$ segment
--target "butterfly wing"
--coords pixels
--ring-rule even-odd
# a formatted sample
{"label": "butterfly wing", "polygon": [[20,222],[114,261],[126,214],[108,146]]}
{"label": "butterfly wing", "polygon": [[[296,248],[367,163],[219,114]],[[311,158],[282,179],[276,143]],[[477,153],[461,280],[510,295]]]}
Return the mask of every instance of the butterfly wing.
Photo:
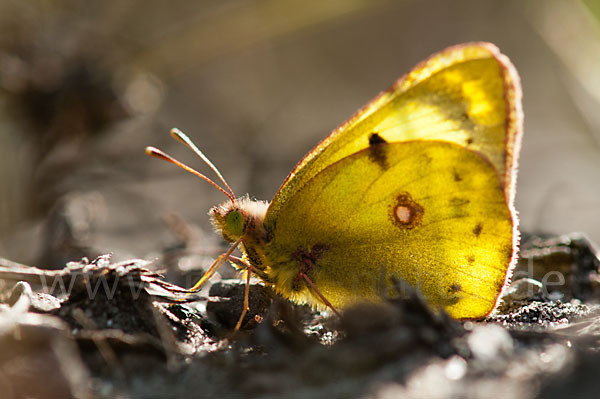
{"label": "butterfly wing", "polygon": [[513,258],[513,217],[505,199],[503,183],[492,163],[480,154],[453,143],[417,140],[397,143],[377,143],[344,158],[321,171],[283,203],[265,252],[271,266],[266,271],[277,290],[284,296],[301,303],[319,304],[319,300],[297,277],[300,271],[305,271],[325,297],[337,307],[343,307],[356,300],[375,299],[388,289],[391,278],[400,279],[420,288],[431,304],[443,307],[455,318],[480,318],[490,313],[494,308]]}
{"label": "butterfly wing", "polygon": [[329,135],[304,157],[286,179],[271,203],[264,222],[268,228],[277,218],[284,203],[313,177],[328,166],[349,155],[366,148],[373,142],[382,141],[390,142],[414,140],[440,140],[455,143],[477,152],[489,160],[500,176],[507,203],[511,204],[514,196],[515,174],[522,120],[520,83],[517,73],[508,59],[491,43],[471,43],[451,47],[430,57],[400,79],[388,90],[382,93]]}

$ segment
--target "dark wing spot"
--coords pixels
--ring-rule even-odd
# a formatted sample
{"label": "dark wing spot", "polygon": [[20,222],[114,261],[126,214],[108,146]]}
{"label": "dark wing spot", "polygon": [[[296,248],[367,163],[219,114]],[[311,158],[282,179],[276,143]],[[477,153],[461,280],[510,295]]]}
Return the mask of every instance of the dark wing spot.
{"label": "dark wing spot", "polygon": [[379,134],[374,132],[369,137],[369,149],[370,147],[369,159],[373,162],[377,163],[382,169],[387,169],[389,168],[387,160],[386,148],[385,144],[387,143]]}
{"label": "dark wing spot", "polygon": [[373,145],[387,143],[387,141],[382,138],[378,133],[372,133],[369,137],[369,145],[371,146]]}
{"label": "dark wing spot", "polygon": [[326,252],[329,250],[329,246],[325,244],[320,243],[316,243],[318,244],[313,245],[310,251],[311,256],[314,257],[315,262]]}
{"label": "dark wing spot", "polygon": [[470,202],[470,200],[463,198],[454,197],[450,198],[448,204],[451,208],[452,214],[451,212],[451,217],[458,218],[468,216],[469,210],[467,206]]}
{"label": "dark wing spot", "polygon": [[448,292],[450,293],[454,293],[461,292],[462,290],[462,288],[460,284],[459,283],[455,283],[455,284],[450,285]]}
{"label": "dark wing spot", "polygon": [[474,138],[468,137],[466,141],[466,144],[469,145],[473,144],[474,140],[472,139]]}
{"label": "dark wing spot", "polygon": [[431,156],[425,153],[424,153],[422,154],[421,154],[419,162],[423,165],[429,165],[432,163],[433,159]]}
{"label": "dark wing spot", "polygon": [[483,227],[481,223],[478,223],[473,229],[472,231],[475,236],[478,237],[480,236]]}
{"label": "dark wing spot", "polygon": [[475,257],[473,255],[469,255],[471,256],[468,256],[467,261],[469,264],[473,264],[475,261]]}
{"label": "dark wing spot", "polygon": [[466,205],[470,203],[470,200],[465,198],[460,198],[454,197],[449,200],[449,204],[454,207],[458,207]]}
{"label": "dark wing spot", "polygon": [[308,273],[316,264],[319,259],[329,248],[326,244],[317,243],[310,248],[310,250],[304,247],[299,247],[292,253],[291,257],[300,263],[302,267],[302,272]]}
{"label": "dark wing spot", "polygon": [[504,282],[499,282],[497,285],[497,292],[500,293],[504,287]]}
{"label": "dark wing spot", "polygon": [[508,245],[504,250],[506,254],[507,259],[511,259],[513,255],[513,249],[512,245]]}
{"label": "dark wing spot", "polygon": [[462,176],[458,173],[456,169],[454,169],[453,172],[453,178],[455,182],[461,182],[463,180]]}

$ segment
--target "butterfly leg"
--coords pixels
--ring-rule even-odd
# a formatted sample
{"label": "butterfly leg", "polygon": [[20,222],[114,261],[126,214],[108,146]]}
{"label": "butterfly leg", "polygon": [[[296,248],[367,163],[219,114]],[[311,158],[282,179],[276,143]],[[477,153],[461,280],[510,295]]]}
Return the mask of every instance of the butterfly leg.
{"label": "butterfly leg", "polygon": [[245,262],[240,258],[230,255],[229,258],[230,262],[235,263],[238,267],[246,269],[246,280],[244,297],[243,308],[242,312],[234,330],[234,333],[238,331],[241,327],[244,318],[249,310],[249,299],[250,281],[251,273],[256,270],[249,264]]}
{"label": "butterfly leg", "polygon": [[192,292],[197,292],[204,284],[207,281],[212,277],[225,262],[226,260],[230,258],[231,254],[235,249],[241,243],[242,239],[238,239],[228,250],[228,251],[222,254],[218,257],[216,259],[203,276],[190,290]]}
{"label": "butterfly leg", "polygon": [[310,287],[319,297],[324,303],[327,307],[328,307],[339,317],[341,317],[341,315],[318,289],[311,280],[306,273],[302,272],[300,272],[298,276],[298,277],[303,279]]}
{"label": "butterfly leg", "polygon": [[246,276],[246,280],[244,296],[243,309],[239,319],[235,327],[234,332],[238,332],[241,327],[243,321],[246,315],[249,310],[249,298],[250,278],[251,274],[250,270],[247,270]]}
{"label": "butterfly leg", "polygon": [[291,256],[299,263],[300,271],[296,277],[296,281],[301,279],[305,281],[308,286],[312,289],[323,302],[328,307],[340,318],[340,314],[318,289],[316,286],[308,276],[308,273],[315,267],[318,260],[324,252],[328,250],[328,246],[321,244],[315,244],[308,250],[305,248],[298,248]]}

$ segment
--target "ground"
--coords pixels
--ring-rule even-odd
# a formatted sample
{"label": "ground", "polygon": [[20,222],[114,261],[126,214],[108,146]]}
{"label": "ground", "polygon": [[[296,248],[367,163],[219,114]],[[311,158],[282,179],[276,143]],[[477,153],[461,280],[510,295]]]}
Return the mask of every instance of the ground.
{"label": "ground", "polygon": [[[534,275],[514,281],[496,312],[485,320],[461,322],[430,310],[417,291],[405,298],[389,298],[379,304],[365,304],[346,309],[340,318],[289,303],[258,282],[251,283],[251,310],[240,332],[233,332],[243,301],[243,280],[215,278],[207,292],[192,296],[154,271],[159,265],[140,260],[112,263],[109,255],[67,264],[64,269],[51,271],[28,267],[2,259],[3,302],[0,317],[3,397],[150,398],[224,397],[293,398],[335,397],[417,398],[488,397],[489,391],[510,398],[560,398],[567,394],[579,397],[595,397],[598,381],[590,375],[600,362],[598,352],[598,254],[591,243],[579,235],[547,239],[528,237],[521,251],[522,260],[514,275],[532,266]],[[565,278],[563,285],[542,285],[539,281],[550,271],[560,271]]]}

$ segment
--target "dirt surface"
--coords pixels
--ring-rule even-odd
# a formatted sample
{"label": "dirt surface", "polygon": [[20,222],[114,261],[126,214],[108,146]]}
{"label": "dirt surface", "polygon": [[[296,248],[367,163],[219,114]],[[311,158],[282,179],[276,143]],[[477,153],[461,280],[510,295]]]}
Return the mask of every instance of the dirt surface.
{"label": "dirt surface", "polygon": [[[91,261],[71,262],[64,269],[51,271],[27,267],[3,259],[0,270],[3,302],[0,315],[1,363],[4,377],[0,382],[3,398],[41,397],[46,398],[163,398],[212,397],[301,398],[332,397],[485,398],[492,392],[504,397],[525,398],[595,397],[598,381],[590,375],[600,362],[599,348],[600,320],[598,267],[600,263],[596,249],[582,237],[562,237],[543,240],[538,237],[530,238],[523,246],[521,263],[515,273],[533,266],[533,276],[515,280],[496,313],[480,322],[459,322],[431,311],[416,291],[404,298],[390,298],[379,304],[365,304],[344,310],[341,319],[284,301],[258,282],[251,282],[251,310],[238,333],[233,331],[243,305],[244,282],[236,279],[215,279],[202,295],[190,295],[155,271],[159,265],[139,260],[111,264],[109,254]],[[560,269],[566,281],[550,290],[534,278]]]}

